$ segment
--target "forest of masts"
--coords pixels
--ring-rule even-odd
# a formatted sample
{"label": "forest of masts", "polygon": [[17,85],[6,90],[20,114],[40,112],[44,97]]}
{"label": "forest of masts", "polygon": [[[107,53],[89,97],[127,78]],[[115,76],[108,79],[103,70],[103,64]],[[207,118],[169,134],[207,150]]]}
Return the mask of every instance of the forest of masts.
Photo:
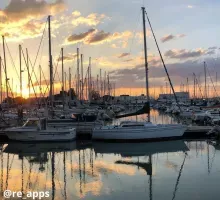
{"label": "forest of masts", "polygon": [[[16,67],[7,44],[4,36],[2,36],[3,50],[3,57],[0,56],[0,101],[2,102],[5,98],[12,97],[12,98],[19,97],[33,97],[38,98],[47,97],[49,94],[49,81],[47,80],[43,71],[43,67],[40,65],[37,70],[35,69],[36,61],[32,65],[28,52],[28,48],[24,51],[21,45],[19,45],[19,73]],[[79,100],[91,100],[94,96],[98,97],[106,95],[115,96],[115,82],[110,82],[110,76],[106,71],[102,72],[101,68],[99,72],[96,77],[92,76],[92,60],[89,56],[89,66],[84,68],[83,54],[79,54],[79,48],[77,48],[76,61],[76,70],[74,79],[72,77],[74,66],[69,68],[68,72],[64,71],[64,50],[65,49],[61,48],[61,53],[54,68],[53,79],[53,94],[59,93],[61,90],[63,94],[71,89],[74,89],[74,91]],[[7,71],[7,55],[8,54],[15,72],[9,77]],[[61,64],[62,69],[61,80],[58,71],[58,63],[62,63]],[[28,81],[27,86],[23,87],[24,86],[23,81],[25,75]],[[15,81],[15,75],[17,75],[19,81]],[[14,86],[14,82],[19,82],[19,85],[15,84],[16,89]],[[56,81],[56,77],[58,77],[58,81]],[[8,53],[6,56],[6,51]],[[48,67],[46,67],[47,72]],[[26,72],[26,75],[23,74]]]}
{"label": "forest of masts", "polygon": [[[185,81],[186,82],[182,81],[179,86],[180,87],[176,87],[176,91],[181,92],[187,92],[189,93],[191,98],[198,99],[203,98],[201,99],[215,98],[220,96],[218,93],[218,75],[216,71],[214,76],[212,75],[211,74],[207,66],[206,62],[204,62],[204,77],[202,77],[203,80],[201,81],[201,77],[197,75],[194,72],[190,78],[188,76]],[[160,94],[171,94],[171,89],[167,81],[165,85],[166,86],[160,86],[159,91]],[[208,81],[209,79],[209,83]]]}

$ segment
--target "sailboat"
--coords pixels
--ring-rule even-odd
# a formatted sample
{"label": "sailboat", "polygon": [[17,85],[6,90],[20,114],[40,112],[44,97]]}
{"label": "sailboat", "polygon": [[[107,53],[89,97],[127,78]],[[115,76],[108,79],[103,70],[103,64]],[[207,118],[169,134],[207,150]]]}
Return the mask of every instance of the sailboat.
{"label": "sailboat", "polygon": [[[148,117],[148,122],[124,121],[118,126],[103,126],[99,128],[94,128],[92,136],[93,141],[94,140],[99,140],[120,141],[127,140],[131,141],[136,140],[149,140],[174,139],[182,137],[187,128],[187,126],[180,124],[166,124],[160,125],[152,124],[150,121],[150,112],[149,110]],[[146,39],[145,14],[146,12],[144,7],[142,7],[143,21],[144,43],[145,60],[146,78],[146,87],[148,103],[149,105],[150,99],[149,95],[148,72],[147,49],[146,43]],[[171,81],[170,81],[174,94],[175,96],[175,94]]]}

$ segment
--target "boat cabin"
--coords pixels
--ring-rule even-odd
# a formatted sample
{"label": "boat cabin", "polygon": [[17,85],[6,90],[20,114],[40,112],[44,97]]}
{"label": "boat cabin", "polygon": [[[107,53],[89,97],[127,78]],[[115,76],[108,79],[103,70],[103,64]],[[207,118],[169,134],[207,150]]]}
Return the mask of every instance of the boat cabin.
{"label": "boat cabin", "polygon": [[144,127],[148,125],[151,125],[152,127],[152,123],[148,122],[144,122],[130,121],[124,121],[120,123],[120,127],[126,128],[135,127]]}
{"label": "boat cabin", "polygon": [[29,118],[22,127],[25,128],[38,128],[40,130],[46,130],[47,121],[46,118]]}

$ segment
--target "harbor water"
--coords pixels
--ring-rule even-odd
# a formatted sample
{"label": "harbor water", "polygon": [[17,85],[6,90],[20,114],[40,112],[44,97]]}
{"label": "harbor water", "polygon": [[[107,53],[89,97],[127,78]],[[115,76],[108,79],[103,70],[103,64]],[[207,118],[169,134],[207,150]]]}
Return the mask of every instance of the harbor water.
{"label": "harbor water", "polygon": [[[58,200],[65,199],[71,200],[84,199],[104,200],[123,199],[131,200],[135,199],[164,200],[169,200],[173,199],[182,200],[197,200],[218,199],[220,195],[219,185],[220,179],[220,148],[215,144],[205,140],[197,141],[187,141],[179,140],[175,141],[144,143],[105,143],[88,141],[61,143],[33,143],[9,142],[6,144],[2,144],[2,151],[0,157],[0,175],[1,199],[3,199],[3,191],[8,190],[15,192],[21,191],[24,197],[29,191],[44,191],[49,193],[49,197],[40,199],[54,199]],[[176,123],[176,121],[168,116],[159,115],[155,110],[152,114],[152,121],[159,123]],[[138,119],[145,119],[146,116],[139,116]],[[9,198],[12,199],[20,199],[18,198]]]}

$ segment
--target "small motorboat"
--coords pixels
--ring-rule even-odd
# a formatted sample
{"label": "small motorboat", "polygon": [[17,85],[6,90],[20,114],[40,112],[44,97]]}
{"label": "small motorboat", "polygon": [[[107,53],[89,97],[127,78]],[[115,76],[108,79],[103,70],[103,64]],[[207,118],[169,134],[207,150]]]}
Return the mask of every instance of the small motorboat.
{"label": "small motorboat", "polygon": [[45,118],[29,118],[24,124],[23,126],[19,127],[17,127],[9,128],[4,131],[6,135],[10,140],[25,141],[68,141],[72,140],[76,138],[76,130],[75,128],[61,127],[51,127],[53,126],[48,127],[47,124],[47,119]]}
{"label": "small motorboat", "polygon": [[128,121],[124,121],[118,126],[103,126],[100,128],[94,128],[92,136],[93,141],[94,140],[100,140],[121,141],[126,140],[132,141],[136,140],[140,141],[147,140],[165,140],[181,138],[186,130],[187,126],[179,124],[153,124],[150,122],[144,122]]}

